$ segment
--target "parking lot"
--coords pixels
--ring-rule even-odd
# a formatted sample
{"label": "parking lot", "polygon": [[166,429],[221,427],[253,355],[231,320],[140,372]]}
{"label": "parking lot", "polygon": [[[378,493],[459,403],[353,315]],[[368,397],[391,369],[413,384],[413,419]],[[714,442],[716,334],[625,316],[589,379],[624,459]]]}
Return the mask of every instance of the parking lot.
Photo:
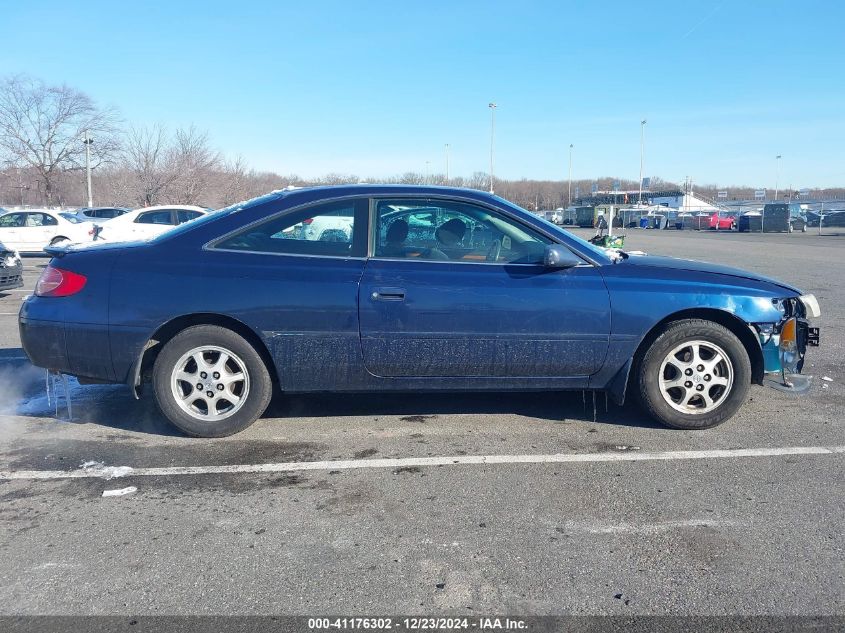
{"label": "parking lot", "polygon": [[[3,614],[478,614],[562,614],[831,615],[844,613],[843,574],[845,357],[845,236],[630,230],[625,248],[729,264],[782,279],[817,295],[822,309],[820,347],[809,351],[805,373],[814,376],[811,391],[802,397],[754,385],[749,402],[733,420],[710,431],[686,432],[659,427],[630,404],[620,409],[588,394],[318,395],[277,398],[261,421],[236,436],[214,440],[190,439],[174,431],[150,400],[135,401],[125,386],[70,386],[74,419],[46,398],[44,373],[28,365],[17,335],[17,311],[47,259],[25,258],[25,288],[0,295],[0,472],[0,602]],[[138,491],[105,498],[102,493],[133,486]],[[85,476],[64,476],[87,463]]]}

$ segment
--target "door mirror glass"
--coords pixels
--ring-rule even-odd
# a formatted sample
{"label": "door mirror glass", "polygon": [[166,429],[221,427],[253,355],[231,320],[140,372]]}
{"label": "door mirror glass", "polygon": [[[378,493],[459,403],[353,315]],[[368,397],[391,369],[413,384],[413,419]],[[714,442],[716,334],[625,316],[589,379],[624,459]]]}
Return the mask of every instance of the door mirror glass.
{"label": "door mirror glass", "polygon": [[553,269],[564,269],[574,267],[582,263],[582,260],[575,255],[567,248],[558,244],[548,244],[545,248],[543,263],[546,268]]}

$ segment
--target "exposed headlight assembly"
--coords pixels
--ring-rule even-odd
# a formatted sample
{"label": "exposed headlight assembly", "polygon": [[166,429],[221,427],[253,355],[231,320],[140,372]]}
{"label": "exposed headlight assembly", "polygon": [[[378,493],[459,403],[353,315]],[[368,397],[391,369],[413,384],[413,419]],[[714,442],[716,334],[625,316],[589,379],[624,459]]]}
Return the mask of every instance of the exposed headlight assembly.
{"label": "exposed headlight assembly", "polygon": [[813,294],[809,294],[798,297],[805,309],[807,316],[814,318],[819,317],[821,313],[818,301]]}

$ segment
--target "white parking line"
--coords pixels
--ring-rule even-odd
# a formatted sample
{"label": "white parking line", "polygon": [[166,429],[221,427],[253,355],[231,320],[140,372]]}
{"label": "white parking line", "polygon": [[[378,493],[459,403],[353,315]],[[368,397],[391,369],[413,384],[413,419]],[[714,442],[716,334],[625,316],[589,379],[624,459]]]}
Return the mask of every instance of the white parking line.
{"label": "white parking line", "polygon": [[30,480],[84,478],[104,478],[109,479],[126,476],[167,476],[221,474],[272,473],[302,471],[373,469],[468,465],[621,462],[668,460],[680,460],[820,455],[845,454],[845,446],[816,446],[812,447],[789,447],[746,449],[722,449],[691,451],[668,451],[648,453],[618,452],[593,453],[459,456],[366,459],[329,461],[268,463],[262,464],[155,467],[102,466],[98,468],[83,468],[68,471],[56,470],[0,471],[0,480]]}

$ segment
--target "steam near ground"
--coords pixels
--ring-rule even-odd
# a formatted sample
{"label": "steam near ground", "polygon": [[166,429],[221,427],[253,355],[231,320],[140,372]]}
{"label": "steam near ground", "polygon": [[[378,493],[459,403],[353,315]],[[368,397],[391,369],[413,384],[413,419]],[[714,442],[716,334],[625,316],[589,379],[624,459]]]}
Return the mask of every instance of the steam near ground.
{"label": "steam near ground", "polygon": [[0,366],[0,414],[10,415],[17,413],[21,405],[33,397],[40,394],[46,398],[45,387],[45,370],[26,364],[18,366]]}

